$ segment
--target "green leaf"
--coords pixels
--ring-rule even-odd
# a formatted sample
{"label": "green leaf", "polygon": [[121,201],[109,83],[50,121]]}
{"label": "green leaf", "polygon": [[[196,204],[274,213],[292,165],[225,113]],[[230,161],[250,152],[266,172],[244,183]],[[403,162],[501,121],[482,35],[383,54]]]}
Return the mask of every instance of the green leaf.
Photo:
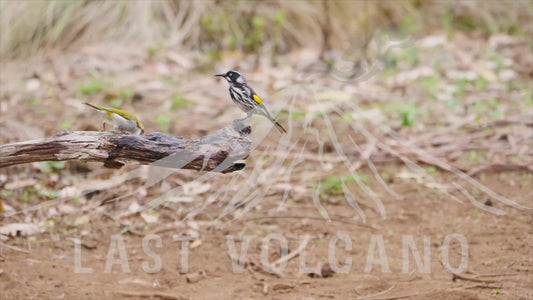
{"label": "green leaf", "polygon": [[491,118],[496,119],[501,119],[503,117],[503,113],[501,112],[502,111],[496,110],[494,111],[490,114]]}
{"label": "green leaf", "polygon": [[67,130],[71,128],[74,121],[74,120],[71,119],[71,120],[64,121],[61,125],[61,129],[63,130]]}
{"label": "green leaf", "polygon": [[41,163],[40,168],[41,172],[46,173],[50,173],[55,172],[53,173],[58,173],[65,169],[66,165],[66,161],[47,161]]}
{"label": "green leaf", "polygon": [[458,101],[454,99],[451,99],[446,101],[446,106],[453,109],[454,108],[455,108],[459,107],[459,103]]}
{"label": "green leaf", "polygon": [[324,193],[329,194],[341,194],[343,190],[342,185],[342,181],[349,183],[354,182],[359,180],[365,183],[368,183],[369,177],[365,175],[355,175],[353,176],[345,176],[341,177],[333,176],[329,176],[325,181],[320,184],[320,188]]}
{"label": "green leaf", "polygon": [[40,105],[42,101],[40,99],[34,98],[30,100],[29,105],[31,106],[35,106]]}
{"label": "green leaf", "polygon": [[429,166],[431,167],[426,168],[425,172],[428,174],[438,174],[438,168],[434,166]]}
{"label": "green leaf", "polygon": [[418,32],[419,30],[418,26],[415,21],[415,18],[412,16],[406,16],[403,21],[402,27],[408,35],[409,34],[414,34]]}
{"label": "green leaf", "polygon": [[121,108],[123,106],[124,102],[124,100],[123,99],[115,98],[110,101],[111,106],[115,107],[116,108]]}
{"label": "green leaf", "polygon": [[125,88],[119,92],[119,97],[122,99],[132,99],[134,97],[135,93],[135,91],[133,89],[129,88]]}
{"label": "green leaf", "polygon": [[18,197],[18,201],[20,202],[27,203],[31,202],[30,201],[29,193],[28,189],[26,189],[21,196]]}
{"label": "green leaf", "polygon": [[401,118],[402,126],[412,127],[416,126],[417,122],[418,111],[416,107],[413,105],[404,109],[400,114]]}
{"label": "green leaf", "polygon": [[264,28],[265,24],[266,23],[264,18],[260,16],[253,16],[252,20],[252,24],[255,29],[260,29]]}
{"label": "green leaf", "polygon": [[12,190],[4,189],[3,188],[0,192],[0,196],[4,198],[8,198],[8,197],[12,196],[13,192]]}
{"label": "green leaf", "polygon": [[187,100],[180,95],[178,95],[180,94],[176,95],[172,102],[171,110],[175,111],[186,107],[195,105],[195,103],[191,101]]}
{"label": "green leaf", "polygon": [[346,183],[358,181],[357,180],[363,181],[361,182],[368,183],[369,181],[369,177],[366,175],[355,175],[353,176],[344,176],[343,179]]}
{"label": "green leaf", "polygon": [[301,120],[305,118],[306,116],[306,112],[300,111],[293,111],[291,114],[291,118],[294,120]]}
{"label": "green leaf", "polygon": [[164,47],[164,41],[163,43],[162,41],[157,44],[153,45],[148,48],[148,52],[149,56],[153,57],[154,56]]}
{"label": "green leaf", "polygon": [[58,191],[56,191],[45,189],[39,189],[37,192],[37,193],[39,196],[44,197],[50,199],[55,199],[60,197],[60,195]]}
{"label": "green leaf", "polygon": [[106,89],[109,85],[105,82],[99,79],[92,79],[92,80],[85,84],[79,87],[79,90],[82,94],[87,95],[98,93]]}
{"label": "green leaf", "polygon": [[355,120],[353,116],[352,112],[347,112],[343,114],[341,118],[343,122],[347,123],[351,123],[355,122]]}
{"label": "green leaf", "polygon": [[278,11],[276,14],[275,18],[275,22],[279,25],[283,24],[285,21],[286,17],[285,12],[281,11]]}
{"label": "green leaf", "polygon": [[171,119],[165,116],[158,116],[156,119],[156,121],[161,128],[162,131],[164,132],[168,132],[170,127]]}

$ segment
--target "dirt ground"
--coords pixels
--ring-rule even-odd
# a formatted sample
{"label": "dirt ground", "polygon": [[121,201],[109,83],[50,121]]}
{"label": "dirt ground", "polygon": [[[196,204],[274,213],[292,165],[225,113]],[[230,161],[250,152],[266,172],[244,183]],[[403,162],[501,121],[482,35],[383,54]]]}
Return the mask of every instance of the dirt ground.
{"label": "dirt ground", "polygon": [[[401,182],[391,182],[391,187],[405,196],[402,200],[383,197],[388,216],[383,220],[374,208],[369,207],[365,226],[344,203],[326,205],[327,210],[334,221],[328,222],[319,215],[312,203],[306,201],[290,202],[288,218],[269,218],[267,214],[255,212],[235,221],[205,228],[200,231],[201,244],[189,250],[189,274],[181,274],[182,242],[173,240],[173,235],[183,233],[183,228],[167,228],[158,233],[162,241],[161,249],[152,241],[150,248],[161,258],[162,269],[152,275],[142,269],[142,262],[147,261],[151,267],[155,261],[143,251],[141,235],[122,234],[130,272],[123,272],[121,265],[114,265],[110,273],[104,272],[112,235],[121,233],[122,226],[103,216],[91,220],[92,231],[82,238],[81,267],[94,269],[91,274],[76,274],[75,269],[75,252],[71,238],[44,234],[36,240],[21,238],[10,244],[32,249],[29,254],[2,248],[0,268],[2,269],[0,287],[4,299],[113,299],[150,297],[168,299],[356,299],[378,294],[374,299],[484,299],[532,299],[532,211],[509,209],[507,215],[497,216],[480,210],[469,203],[460,204],[418,184]],[[342,268],[347,257],[352,258],[352,266],[348,273],[325,278],[315,278],[299,272],[299,256],[290,261],[281,276],[266,273],[260,262],[262,239],[269,233],[281,233],[289,242],[289,252],[298,249],[299,236],[310,235],[312,239],[306,249],[307,266],[320,266],[328,262],[328,245],[332,237],[340,233],[350,235],[352,242],[352,251],[346,251],[343,241],[337,243],[337,259]],[[504,173],[481,177],[481,182],[518,203],[531,205],[531,175],[520,173]],[[445,237],[454,233],[465,235],[468,247],[468,260],[463,279],[452,280],[452,275],[444,269],[442,262],[442,247]],[[421,254],[424,236],[430,238],[431,265],[429,274],[420,273],[411,256],[409,273],[402,273],[402,240],[403,236],[412,236]],[[243,274],[233,273],[226,239],[227,235],[252,237],[248,250],[247,264]],[[372,235],[382,235],[391,272],[383,272],[378,264],[368,274],[364,271]],[[455,239],[450,245],[449,256],[450,266],[457,268],[461,262],[461,248]],[[276,208],[280,199],[276,197],[270,197],[261,204],[261,211],[269,211]],[[280,243],[270,245],[270,263],[280,257]],[[206,274],[197,282],[188,282],[186,277],[199,272]],[[242,244],[237,242],[237,254]]]}
{"label": "dirt ground", "polygon": [[[148,134],[159,131],[188,138],[202,137],[244,116],[230,101],[226,83],[212,76],[230,68],[240,69],[264,100],[290,133],[282,137],[260,116],[251,119],[253,148],[244,170],[230,174],[211,174],[182,170],[173,173],[159,167],[129,166],[114,171],[94,162],[46,162],[7,167],[0,170],[0,200],[6,212],[0,220],[0,299],[473,299],[533,299],[533,211],[533,203],[532,148],[531,49],[523,39],[510,36],[481,37],[458,34],[453,37],[439,36],[420,37],[415,45],[386,52],[382,62],[387,68],[365,81],[355,82],[297,68],[318,59],[304,49],[281,57],[277,66],[259,60],[228,54],[218,61],[208,61],[207,56],[167,49],[150,55],[145,49],[86,47],[77,52],[53,53],[1,64],[1,143],[11,143],[48,137],[62,130],[101,130],[101,119],[82,102],[118,107],[135,113],[143,122]],[[237,255],[250,237],[243,273],[234,272],[230,256],[233,236]],[[291,257],[281,275],[270,274],[261,259],[275,262],[284,252]],[[351,258],[351,267],[345,273],[328,271],[331,248],[336,250],[332,260],[342,269]],[[320,268],[322,272],[300,272],[303,266]],[[183,239],[193,239],[187,244],[188,260],[184,258]],[[483,184],[476,187],[466,181],[472,178]],[[99,204],[125,195],[129,196],[105,205]],[[404,270],[404,248],[410,261]],[[143,238],[153,239],[143,249]],[[409,250],[413,242],[419,255]],[[265,242],[267,236],[282,239]],[[307,247],[299,248],[309,235]]]}

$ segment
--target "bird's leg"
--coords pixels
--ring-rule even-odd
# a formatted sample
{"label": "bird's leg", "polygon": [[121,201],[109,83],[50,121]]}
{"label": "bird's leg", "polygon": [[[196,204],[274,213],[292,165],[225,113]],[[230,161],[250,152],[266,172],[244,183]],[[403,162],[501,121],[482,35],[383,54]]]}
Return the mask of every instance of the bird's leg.
{"label": "bird's leg", "polygon": [[243,117],[245,118],[236,119],[235,121],[242,122],[246,120],[252,116],[252,113],[248,112],[247,111],[247,116]]}
{"label": "bird's leg", "polygon": [[252,116],[252,112],[251,114],[250,110],[244,118],[242,118],[234,120],[234,126],[236,126],[238,131],[240,131],[247,126],[243,122]]}
{"label": "bird's leg", "polygon": [[101,131],[105,132],[106,130],[106,124],[107,123],[103,122],[103,130]]}

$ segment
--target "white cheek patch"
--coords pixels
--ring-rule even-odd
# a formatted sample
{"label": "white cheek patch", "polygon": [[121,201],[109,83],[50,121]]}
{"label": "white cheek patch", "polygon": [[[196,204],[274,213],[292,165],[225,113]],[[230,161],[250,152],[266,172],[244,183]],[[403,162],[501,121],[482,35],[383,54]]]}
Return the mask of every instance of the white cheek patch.
{"label": "white cheek patch", "polygon": [[237,82],[243,84],[244,82],[244,78],[241,76],[239,76],[236,81]]}

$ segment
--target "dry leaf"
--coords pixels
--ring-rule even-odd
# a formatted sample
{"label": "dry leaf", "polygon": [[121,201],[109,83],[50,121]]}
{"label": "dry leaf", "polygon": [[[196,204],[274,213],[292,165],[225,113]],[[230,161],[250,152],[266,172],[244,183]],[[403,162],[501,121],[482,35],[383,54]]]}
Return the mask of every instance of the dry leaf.
{"label": "dry leaf", "polygon": [[13,224],[8,224],[0,227],[0,234],[14,237],[21,236],[29,236],[37,234],[41,232],[41,231],[37,225],[29,223],[11,223]]}
{"label": "dry leaf", "polygon": [[143,218],[146,223],[150,224],[158,222],[159,216],[160,215],[144,211],[140,213],[141,217]]}

